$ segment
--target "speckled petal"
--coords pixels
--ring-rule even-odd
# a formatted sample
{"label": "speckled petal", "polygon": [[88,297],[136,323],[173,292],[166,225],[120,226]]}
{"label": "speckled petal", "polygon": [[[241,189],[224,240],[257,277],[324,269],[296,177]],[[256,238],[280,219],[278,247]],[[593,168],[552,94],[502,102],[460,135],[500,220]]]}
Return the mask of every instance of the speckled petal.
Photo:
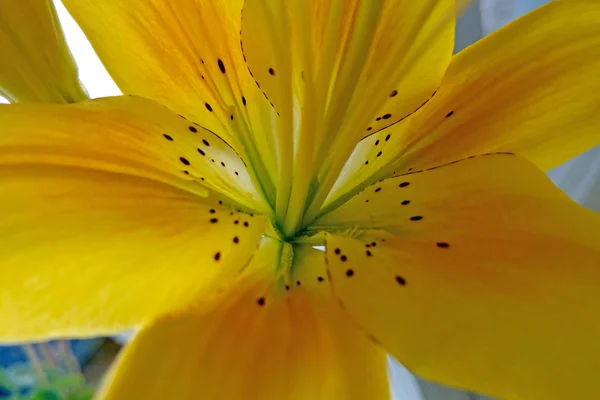
{"label": "speckled petal", "polygon": [[246,0],[242,20],[242,44],[249,68],[257,82],[278,113],[276,122],[278,151],[282,155],[278,185],[278,213],[286,233],[294,232],[301,223],[296,219],[306,210],[318,209],[355,144],[363,137],[394,122],[410,113],[432,95],[444,74],[452,53],[455,12],[455,1],[442,0],[354,0],[350,1],[328,0],[294,0],[283,2],[276,0]]}
{"label": "speckled petal", "polygon": [[438,165],[475,154],[499,151],[509,151],[525,156],[544,170],[548,170],[593,147],[600,144],[600,26],[600,3],[593,0],[553,1],[486,37],[454,56],[440,87],[433,98],[407,121],[397,124],[366,139],[358,145],[328,200],[329,205],[365,181],[371,182],[383,177]]}
{"label": "speckled petal", "polygon": [[600,323],[597,317],[600,307],[600,216],[579,206],[553,185],[543,172],[523,158],[508,154],[491,154],[457,161],[450,164],[385,180],[368,187],[339,209],[322,218],[320,224],[331,231],[326,240],[328,267],[335,293],[360,326],[412,371],[433,381],[506,399],[527,399],[538,400],[594,397],[600,393],[600,385],[595,373],[600,367]]}
{"label": "speckled petal", "polygon": [[19,341],[61,336],[83,336],[115,332],[146,321],[161,312],[191,301],[223,280],[232,279],[249,260],[265,227],[265,218],[240,213],[238,209],[254,210],[262,206],[240,157],[217,136],[152,101],[136,97],[116,97],[65,105],[0,105],[0,205],[4,213],[0,223],[0,321],[0,341]]}
{"label": "speckled petal", "polygon": [[250,259],[264,230],[266,219],[236,212],[213,197],[203,198],[157,181],[115,172],[98,171],[84,166],[70,167],[34,162],[0,166],[0,204],[3,214],[0,224],[0,342],[19,342],[60,337],[100,336],[122,331],[150,320],[157,315],[197,301],[235,278]]}
{"label": "speckled petal", "polygon": [[151,179],[176,186],[200,195],[209,188],[224,196],[224,201],[255,211],[268,212],[268,207],[253,184],[243,160],[222,139],[193,121],[185,119],[153,101],[133,96],[99,99],[71,105],[0,105],[0,165],[13,168],[26,164],[78,167],[132,175]]}
{"label": "speckled petal", "polygon": [[121,1],[107,0],[63,0],[64,4],[85,33],[105,66],[123,93],[138,95],[155,100],[192,120],[202,121],[202,125],[224,139],[249,162],[251,173],[261,177],[261,183],[270,197],[274,196],[271,182],[276,172],[275,154],[270,120],[273,112],[249,73],[243,58],[240,43],[241,10],[244,0],[178,0],[174,1],[154,0]]}
{"label": "speckled petal", "polygon": [[276,400],[389,399],[385,353],[370,342],[345,315],[331,296],[330,287],[326,280],[323,252],[304,246],[294,247],[294,273],[286,291],[285,280],[277,278],[283,269],[289,268],[291,246],[264,238],[261,248],[241,279],[213,303],[205,303],[160,318],[142,330],[125,350],[100,397],[104,400],[139,398],[150,400],[169,398],[180,400],[213,399],[249,399]]}

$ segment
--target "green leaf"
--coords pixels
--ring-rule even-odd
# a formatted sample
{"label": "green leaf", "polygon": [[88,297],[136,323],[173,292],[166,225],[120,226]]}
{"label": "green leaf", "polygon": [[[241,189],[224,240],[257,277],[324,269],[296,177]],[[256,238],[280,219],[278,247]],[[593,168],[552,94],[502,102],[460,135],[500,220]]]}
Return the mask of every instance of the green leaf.
{"label": "green leaf", "polygon": [[38,391],[31,396],[31,400],[61,400],[61,399],[57,393],[53,391],[48,389]]}

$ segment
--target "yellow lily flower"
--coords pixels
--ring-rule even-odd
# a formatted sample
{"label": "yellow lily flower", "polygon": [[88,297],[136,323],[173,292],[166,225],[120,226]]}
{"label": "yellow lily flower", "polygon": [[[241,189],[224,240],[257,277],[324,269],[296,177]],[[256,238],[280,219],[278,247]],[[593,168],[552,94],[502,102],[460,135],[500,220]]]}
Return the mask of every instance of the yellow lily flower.
{"label": "yellow lily flower", "polygon": [[[112,334],[133,327],[138,329],[98,396],[103,399],[388,399],[387,351],[424,378],[506,399],[578,399],[599,396],[600,341],[600,216],[573,203],[542,172],[600,143],[600,4],[591,0],[556,1],[540,8],[452,57],[455,0],[185,0],[161,1],[63,0],[125,96],[83,101],[72,60],[61,43],[58,24],[45,23],[56,17],[48,0],[28,0],[28,10],[40,18],[16,19],[23,1],[0,3],[0,49],[9,61],[0,67],[0,88],[15,104],[0,106],[0,342],[13,342]],[[41,74],[49,62],[56,74]],[[325,253],[312,247],[325,244]]]}

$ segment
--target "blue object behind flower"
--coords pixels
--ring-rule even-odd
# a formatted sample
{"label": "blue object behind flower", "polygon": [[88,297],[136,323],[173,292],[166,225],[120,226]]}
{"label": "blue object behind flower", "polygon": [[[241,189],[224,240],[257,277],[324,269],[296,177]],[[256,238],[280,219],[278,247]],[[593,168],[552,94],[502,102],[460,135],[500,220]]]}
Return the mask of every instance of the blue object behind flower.
{"label": "blue object behind flower", "polygon": [[[102,340],[100,339],[93,339],[89,340],[71,340],[70,345],[73,352],[81,365],[85,365],[89,361],[100,345]],[[21,346],[0,346],[0,367],[7,367],[16,363],[20,363],[27,362],[27,358],[25,354],[22,350]]]}

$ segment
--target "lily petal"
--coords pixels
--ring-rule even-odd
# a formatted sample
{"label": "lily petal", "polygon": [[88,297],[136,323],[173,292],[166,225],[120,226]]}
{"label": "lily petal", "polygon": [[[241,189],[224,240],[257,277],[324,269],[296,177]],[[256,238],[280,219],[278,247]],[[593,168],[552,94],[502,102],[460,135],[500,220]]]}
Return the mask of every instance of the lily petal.
{"label": "lily petal", "polygon": [[579,0],[575,1],[553,1],[486,37],[454,56],[436,95],[411,117],[363,140],[356,147],[323,207],[325,211],[332,209],[362,188],[384,177],[438,165],[475,154],[502,151],[513,152],[528,158],[544,170],[550,169],[600,143],[600,78],[597,72],[600,68],[600,6],[596,1]]}
{"label": "lily petal", "polygon": [[71,105],[0,105],[0,165],[16,168],[20,165],[27,164],[79,167],[126,174],[152,179],[179,187],[200,195],[207,194],[206,186],[248,209],[268,213],[268,206],[254,187],[243,160],[219,137],[195,123],[180,117],[164,107],[150,100],[131,96],[99,99]]}
{"label": "lily petal", "polygon": [[[280,167],[278,202],[284,194],[291,200],[287,214],[293,219],[314,201],[320,205],[352,149],[361,138],[404,117],[429,98],[438,86],[450,60],[453,46],[454,1],[425,0],[420,2],[397,0],[310,1],[246,0],[242,21],[242,44],[250,71],[278,112],[277,129],[279,133],[278,146],[280,154],[289,154],[283,160],[290,165]],[[314,194],[314,200],[307,197],[318,180],[318,193]],[[288,205],[287,197],[281,204]]]}
{"label": "lily petal", "polygon": [[[414,372],[431,380],[507,399],[553,399],[594,397],[600,390],[595,374],[600,366],[600,323],[596,317],[600,309],[600,216],[579,206],[553,185],[543,173],[526,159],[512,155],[490,155],[471,158],[429,170],[388,179],[367,188],[346,205],[324,217],[320,222],[336,232],[327,237],[327,258],[334,291],[354,318],[373,338]],[[355,236],[342,235],[344,228]]]}
{"label": "lily petal", "polygon": [[[303,108],[318,100],[318,110],[329,110],[316,118],[327,120],[337,114],[348,114],[345,119],[337,119],[333,125],[339,130],[348,118],[354,118],[349,111],[356,110],[368,114],[367,121],[372,117],[373,130],[377,130],[389,125],[411,112],[428,98],[436,90],[450,60],[453,44],[454,1],[428,1],[416,2],[402,0],[354,1],[289,1],[284,5],[276,0],[248,0],[244,6],[242,40],[249,67],[260,86],[282,113],[296,101]],[[359,137],[368,135],[365,127],[351,137]],[[332,135],[338,132],[319,132]]]}
{"label": "lily petal", "polygon": [[241,52],[239,33],[243,0],[214,1],[210,0],[182,0],[166,2],[162,0],[128,1],[96,0],[63,0],[64,4],[85,33],[107,69],[123,93],[137,95],[156,100],[188,118],[202,121],[203,126],[219,135],[245,157],[260,176],[263,185],[267,186],[276,169],[273,143],[270,126],[271,108],[249,74]]}
{"label": "lily petal", "polygon": [[88,97],[79,80],[76,66],[67,46],[53,5],[50,0],[9,0],[0,2],[0,52],[2,59],[0,66],[0,93],[10,101],[16,103],[70,103],[84,100]]}
{"label": "lily petal", "polygon": [[204,198],[156,181],[112,172],[97,171],[83,167],[71,167],[43,164],[32,161],[15,165],[0,164],[0,204],[4,213],[0,223],[0,321],[0,342],[18,342],[59,337],[78,337],[119,332],[153,319],[156,315],[184,306],[233,279],[250,259],[265,228],[265,219],[234,212],[228,207],[220,205],[214,197]]}
{"label": "lily petal", "polygon": [[294,248],[295,268],[301,274],[302,284],[286,291],[282,282],[273,278],[284,257],[279,255],[286,252],[281,242],[264,239],[260,250],[247,270],[248,274],[212,304],[205,304],[160,318],[142,330],[125,350],[100,398],[104,400],[141,398],[149,400],[167,398],[186,400],[202,398],[237,399],[389,399],[389,391],[387,381],[385,353],[369,342],[337,306],[326,282],[317,280],[325,274],[323,253],[306,246]]}
{"label": "lily petal", "polygon": [[[410,119],[404,119],[391,128],[380,131],[360,141],[348,159],[322,207],[319,214],[325,214],[345,202],[365,187],[382,178],[394,175],[396,171],[392,169],[395,164],[400,162],[397,151],[402,141],[402,137],[410,123]],[[410,167],[409,172],[415,168]]]}
{"label": "lily petal", "polygon": [[440,88],[432,100],[418,113],[402,143],[395,147],[401,156],[394,168],[405,172],[409,168],[425,168],[474,154],[498,151],[512,152],[525,156],[545,171],[563,163],[600,143],[600,50],[600,2],[580,0],[551,2],[476,43],[454,57]]}

